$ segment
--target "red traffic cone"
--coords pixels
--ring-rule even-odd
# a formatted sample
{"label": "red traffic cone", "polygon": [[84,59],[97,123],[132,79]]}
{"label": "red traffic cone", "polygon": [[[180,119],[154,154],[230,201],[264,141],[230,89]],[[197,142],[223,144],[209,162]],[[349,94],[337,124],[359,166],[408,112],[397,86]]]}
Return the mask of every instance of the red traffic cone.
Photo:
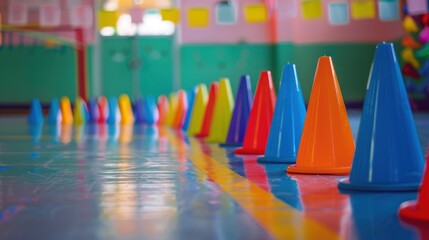
{"label": "red traffic cone", "polygon": [[213,82],[210,86],[208,103],[205,111],[203,121],[200,132],[194,136],[196,137],[203,138],[208,136],[209,134],[210,129],[213,116],[214,109],[216,100],[218,93],[219,86],[217,82]]}
{"label": "red traffic cone", "polygon": [[429,159],[429,145],[428,147],[426,159],[426,167],[424,176],[421,185],[417,201],[409,201],[402,204],[399,211],[399,216],[405,220],[412,221],[419,221],[429,223],[429,165],[428,167]]}
{"label": "red traffic cone", "polygon": [[276,99],[276,94],[273,85],[270,70],[261,72],[252,108],[250,113],[243,144],[243,147],[235,149],[235,154],[264,154],[274,110]]}

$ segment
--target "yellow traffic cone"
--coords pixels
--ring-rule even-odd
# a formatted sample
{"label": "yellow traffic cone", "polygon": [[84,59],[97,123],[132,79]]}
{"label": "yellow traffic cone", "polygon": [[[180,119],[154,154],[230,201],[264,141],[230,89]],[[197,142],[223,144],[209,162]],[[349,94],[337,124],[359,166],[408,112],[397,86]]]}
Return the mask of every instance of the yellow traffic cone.
{"label": "yellow traffic cone", "polygon": [[206,139],[207,142],[220,143],[225,141],[228,133],[231,118],[234,105],[234,101],[229,79],[225,78],[222,78],[219,83],[219,89],[218,98],[215,105],[214,113],[212,123],[210,127],[210,131],[208,136]]}
{"label": "yellow traffic cone", "polygon": [[192,136],[199,133],[203,120],[207,104],[208,99],[208,95],[207,86],[204,84],[200,84],[197,89],[197,93],[192,108],[192,114],[188,131],[188,134]]}
{"label": "yellow traffic cone", "polygon": [[72,124],[73,122],[73,115],[72,110],[70,105],[70,101],[68,97],[62,97],[60,103],[61,112],[62,118],[62,124],[67,125]]}
{"label": "yellow traffic cone", "polygon": [[130,101],[128,95],[124,94],[120,96],[118,101],[121,117],[121,122],[119,122],[123,125],[129,125],[134,123],[134,117]]}

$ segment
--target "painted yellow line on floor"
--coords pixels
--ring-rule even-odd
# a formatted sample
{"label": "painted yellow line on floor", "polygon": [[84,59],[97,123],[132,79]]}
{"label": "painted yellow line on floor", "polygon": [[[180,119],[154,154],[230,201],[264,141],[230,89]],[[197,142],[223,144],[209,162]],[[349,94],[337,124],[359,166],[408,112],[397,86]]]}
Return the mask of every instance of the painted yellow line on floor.
{"label": "painted yellow line on floor", "polygon": [[[291,207],[281,200],[277,198],[271,193],[263,189],[254,183],[243,177],[215,159],[204,153],[198,140],[190,139],[190,145],[187,154],[188,159],[193,163],[198,170],[203,172],[215,182],[219,185],[222,190],[228,194],[249,214],[274,238],[279,239],[341,239],[337,234],[316,221],[306,216],[301,212]],[[186,146],[181,138],[171,142],[173,146],[182,152],[187,151]]]}

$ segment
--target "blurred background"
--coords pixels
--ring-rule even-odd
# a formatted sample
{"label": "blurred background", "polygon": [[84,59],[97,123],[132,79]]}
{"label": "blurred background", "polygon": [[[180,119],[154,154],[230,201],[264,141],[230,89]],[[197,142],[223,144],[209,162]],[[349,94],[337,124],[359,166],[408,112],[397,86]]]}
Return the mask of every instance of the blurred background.
{"label": "blurred background", "polygon": [[182,89],[188,90],[200,83],[209,83],[223,77],[228,77],[235,93],[240,75],[249,74],[254,88],[261,70],[270,70],[277,89],[284,63],[296,63],[304,95],[308,101],[318,56],[329,55],[333,58],[345,102],[350,107],[361,107],[376,43],[382,41],[394,42],[404,77],[404,82],[415,110],[429,110],[429,64],[425,61],[429,54],[429,46],[425,45],[429,38],[427,2],[418,0],[314,0],[174,0],[1,0],[0,4],[1,26],[0,65],[0,106],[3,112],[27,108],[33,98],[38,97],[46,106],[53,97],[67,96],[74,100],[77,96],[87,99],[97,96],[116,96],[126,93],[132,98],[150,95],[155,97]]}

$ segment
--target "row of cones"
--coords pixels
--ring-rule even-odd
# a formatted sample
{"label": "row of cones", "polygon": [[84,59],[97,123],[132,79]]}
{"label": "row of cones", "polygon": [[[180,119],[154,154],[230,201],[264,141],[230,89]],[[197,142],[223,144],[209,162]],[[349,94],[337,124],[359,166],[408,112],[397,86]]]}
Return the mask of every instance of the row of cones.
{"label": "row of cones", "polygon": [[[294,64],[287,64],[284,69],[277,98],[274,88],[270,71],[261,72],[253,101],[249,76],[242,76],[234,104],[229,80],[225,79],[212,83],[208,92],[206,86],[202,84],[188,92],[182,90],[167,97],[161,95],[157,104],[158,119],[157,123],[186,131],[189,135],[205,139],[209,142],[220,143],[224,146],[241,146],[234,150],[236,154],[254,154],[265,155],[258,160],[262,162],[287,163],[295,164],[287,167],[287,173],[320,174],[350,174],[349,178],[338,185],[341,190],[402,191],[418,190],[421,181],[424,163],[412,114],[394,49],[392,43],[379,43],[377,47],[369,79],[357,141],[356,150],[339,84],[331,58],[326,56],[319,58],[307,111],[306,110]],[[121,116],[125,116],[124,125],[134,122],[128,97],[121,96],[119,102]],[[429,215],[429,206],[418,203],[411,209],[426,216]],[[429,187],[426,176],[422,188],[423,196]],[[429,199],[426,195],[425,202]]]}
{"label": "row of cones", "polygon": [[[278,96],[276,96],[269,71],[261,72],[253,103],[251,95],[249,79],[246,75],[241,78],[230,125],[226,134],[226,145],[243,145],[235,150],[235,154],[265,154],[257,160],[261,162],[288,163],[297,163],[286,168],[288,173],[319,174],[350,174],[349,178],[340,182],[339,188],[343,190],[388,191],[414,191],[418,189],[422,178],[424,162],[411,110],[393,45],[389,43],[381,43],[377,46],[368,84],[358,136],[356,150],[339,84],[331,58],[324,56],[319,59],[308,107],[307,115],[295,67],[293,64],[287,64],[284,68]],[[405,216],[407,211],[413,217],[428,220],[429,212],[428,202],[429,198],[429,173],[426,173],[418,203],[408,203],[400,213]],[[210,126],[218,126],[210,131],[223,132],[227,123],[219,123],[219,108],[213,112],[210,103],[204,117],[215,121]],[[222,117],[229,118],[231,97],[224,94],[222,106],[227,106],[222,112]],[[198,137],[206,136],[209,123],[203,121],[202,134],[197,134]],[[214,92],[208,99],[221,97]],[[216,84],[210,87],[216,89]]]}
{"label": "row of cones", "polygon": [[[55,98],[51,100],[49,111],[47,118],[48,123],[52,125],[58,124],[62,124],[66,125],[71,124],[80,125],[89,123],[112,124],[118,124],[127,125],[135,123],[143,123],[152,125],[158,122],[159,114],[155,98],[151,96],[136,99],[135,103],[131,104],[129,97],[124,94],[117,99],[115,96],[108,99],[104,97],[92,98],[88,104],[81,98],[77,97],[72,108],[69,97],[62,97],[61,99]],[[28,120],[31,125],[41,125],[45,121],[40,101],[36,98],[32,102]]]}

